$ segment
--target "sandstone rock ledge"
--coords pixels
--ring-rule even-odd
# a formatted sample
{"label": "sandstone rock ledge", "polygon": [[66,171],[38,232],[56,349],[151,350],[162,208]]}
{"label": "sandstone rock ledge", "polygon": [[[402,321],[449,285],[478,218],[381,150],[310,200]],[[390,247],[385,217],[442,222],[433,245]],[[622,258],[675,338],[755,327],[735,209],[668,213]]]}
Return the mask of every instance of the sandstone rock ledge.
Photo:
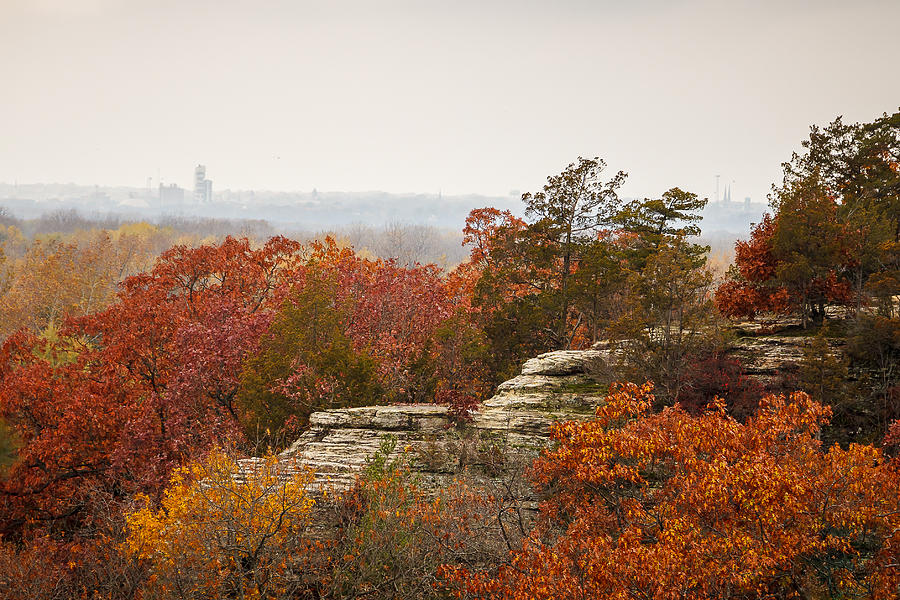
{"label": "sandstone rock ledge", "polygon": [[[454,477],[463,472],[478,472],[482,478],[495,477],[499,469],[506,476],[519,474],[549,441],[549,428],[554,421],[589,419],[605,396],[606,388],[594,382],[590,375],[606,364],[615,364],[617,357],[611,345],[600,343],[590,350],[549,352],[526,361],[519,375],[499,385],[494,396],[482,404],[469,423],[457,425],[449,418],[446,407],[433,405],[392,405],[328,410],[311,414],[309,427],[293,445],[280,455],[287,474],[296,468],[311,468],[318,484],[339,489],[350,487],[387,435],[397,439],[395,453],[407,451],[420,484],[435,489],[446,487]],[[794,370],[811,338],[806,336],[759,336],[744,336],[734,343],[728,354],[740,358],[748,375],[766,384],[783,372]],[[245,472],[253,467],[255,459],[240,461]],[[841,356],[841,345],[829,340],[832,351]]]}
{"label": "sandstone rock ledge", "polygon": [[[765,384],[775,379],[780,373],[795,371],[802,360],[806,348],[814,342],[815,338],[811,336],[756,336],[739,338],[733,345],[727,354],[740,360],[747,375],[755,378]],[[829,350],[840,359],[844,356],[843,345],[839,340],[828,339]]]}
{"label": "sandstone rock ledge", "polygon": [[[527,361],[520,375],[500,385],[495,396],[483,403],[470,423],[458,426],[449,419],[446,407],[433,405],[397,405],[328,410],[312,414],[309,428],[291,447],[281,454],[285,463],[311,468],[318,483],[339,489],[351,486],[369,458],[378,450],[384,438],[389,435],[397,439],[396,452],[407,451],[412,458],[412,468],[421,484],[432,489],[444,488],[461,471],[476,470],[490,477],[501,462],[504,470],[529,463],[548,442],[550,425],[555,421],[589,418],[605,395],[605,389],[593,383],[587,375],[592,360],[603,354],[595,350],[550,352]],[[242,462],[245,469],[252,468],[253,458]]]}

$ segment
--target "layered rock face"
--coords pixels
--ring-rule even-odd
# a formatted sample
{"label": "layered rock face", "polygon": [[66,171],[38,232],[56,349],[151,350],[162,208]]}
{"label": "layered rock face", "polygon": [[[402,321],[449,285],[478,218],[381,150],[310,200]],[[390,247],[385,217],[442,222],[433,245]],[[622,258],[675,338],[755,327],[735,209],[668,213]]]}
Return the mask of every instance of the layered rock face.
{"label": "layered rock face", "polygon": [[[394,452],[406,452],[418,481],[424,486],[437,489],[445,487],[462,471],[476,471],[487,477],[507,473],[516,465],[527,465],[548,442],[550,425],[556,421],[589,418],[605,395],[605,389],[592,382],[587,375],[594,360],[604,357],[601,350],[550,352],[527,361],[520,375],[500,385],[495,396],[483,404],[469,423],[458,425],[449,418],[446,407],[433,405],[397,405],[328,410],[311,415],[309,429],[281,456],[285,463],[312,468],[318,483],[339,489],[350,487],[371,456],[378,450],[387,435],[398,440]],[[243,463],[246,469],[254,463],[251,459]]]}
{"label": "layered rock face", "polygon": [[[795,371],[802,360],[805,349],[816,339],[810,336],[783,336],[769,335],[767,336],[744,337],[737,340],[727,354],[740,360],[746,374],[765,384],[769,383],[781,373]],[[829,350],[839,359],[843,357],[843,345],[840,340],[828,340]]]}

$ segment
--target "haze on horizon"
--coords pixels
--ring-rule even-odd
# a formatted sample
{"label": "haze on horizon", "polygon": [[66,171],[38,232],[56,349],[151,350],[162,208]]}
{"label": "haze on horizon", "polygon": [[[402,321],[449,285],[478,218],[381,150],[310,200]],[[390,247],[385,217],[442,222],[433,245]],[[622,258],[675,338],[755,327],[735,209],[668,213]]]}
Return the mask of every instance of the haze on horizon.
{"label": "haze on horizon", "polygon": [[470,193],[499,196],[535,189],[579,155],[605,157],[611,170],[629,171],[624,196],[652,196],[674,185],[713,198],[717,173],[737,201],[749,196],[760,203],[812,123],[825,124],[841,113],[847,121],[871,120],[900,106],[900,77],[896,76],[900,3],[889,0],[752,2],[677,1],[439,2],[349,0],[329,2],[262,0],[253,3],[228,0],[0,0],[0,133],[0,182],[74,182],[84,184],[143,186],[149,177],[190,188],[194,165],[204,163],[215,188]]}

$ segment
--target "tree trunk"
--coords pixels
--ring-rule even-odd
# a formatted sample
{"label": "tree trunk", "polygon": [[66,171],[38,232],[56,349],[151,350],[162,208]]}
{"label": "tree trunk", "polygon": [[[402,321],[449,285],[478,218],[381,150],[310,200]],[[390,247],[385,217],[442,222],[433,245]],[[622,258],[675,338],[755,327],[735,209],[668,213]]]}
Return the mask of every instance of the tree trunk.
{"label": "tree trunk", "polygon": [[558,335],[559,343],[565,343],[567,348],[569,346],[568,337],[566,334],[567,326],[568,300],[568,283],[571,261],[571,224],[567,228],[563,259],[563,264],[560,289],[561,297],[561,311]]}

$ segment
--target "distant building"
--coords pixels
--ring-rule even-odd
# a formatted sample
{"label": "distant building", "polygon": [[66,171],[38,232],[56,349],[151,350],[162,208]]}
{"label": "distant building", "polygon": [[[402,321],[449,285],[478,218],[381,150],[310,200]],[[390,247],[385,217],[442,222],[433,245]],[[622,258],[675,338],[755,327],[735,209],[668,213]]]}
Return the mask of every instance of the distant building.
{"label": "distant building", "polygon": [[204,204],[212,202],[212,181],[206,178],[206,167],[203,165],[198,165],[195,170],[194,187],[194,201],[198,204]]}
{"label": "distant building", "polygon": [[184,205],[185,190],[175,184],[167,185],[159,184],[159,200],[161,205]]}

